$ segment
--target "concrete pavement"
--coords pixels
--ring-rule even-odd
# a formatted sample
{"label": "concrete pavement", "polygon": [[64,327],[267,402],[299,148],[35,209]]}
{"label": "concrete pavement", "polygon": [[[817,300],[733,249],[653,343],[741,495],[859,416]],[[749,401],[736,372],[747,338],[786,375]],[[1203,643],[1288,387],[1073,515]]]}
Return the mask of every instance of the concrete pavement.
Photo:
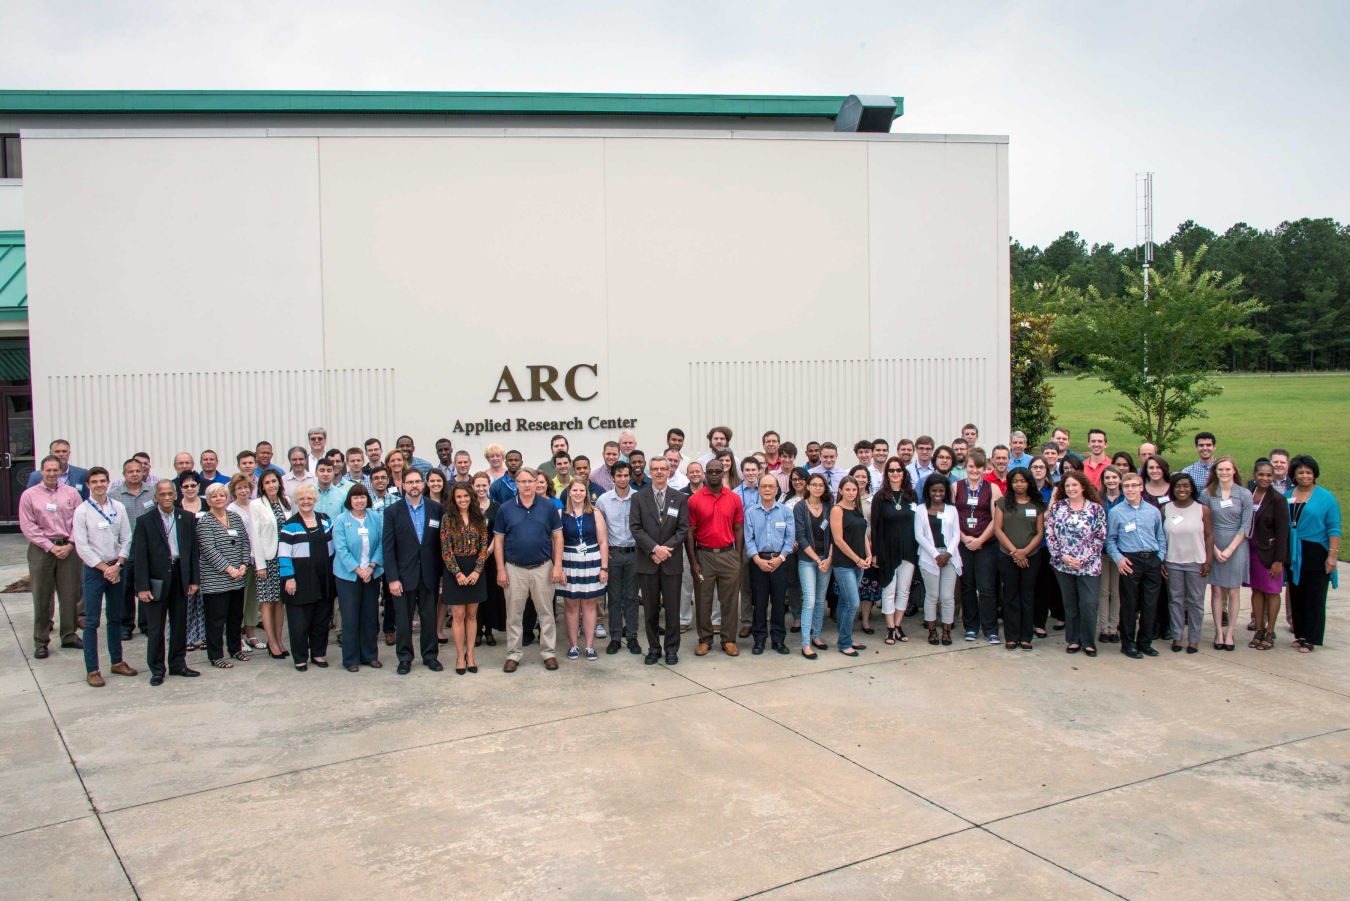
{"label": "concrete pavement", "polygon": [[856,662],[830,649],[818,663],[780,654],[694,657],[688,641],[678,666],[648,666],[626,652],[545,672],[532,645],[515,676],[500,673],[505,645],[478,648],[479,674],[393,673],[391,649],[380,646],[386,668],[349,674],[338,665],[302,674],[263,653],[227,672],[210,670],[201,651],[188,657],[203,677],[149,687],[141,636],[126,645],[137,679],[109,675],[103,646],[105,689],[87,687],[80,652],[54,648],[48,660],[31,659],[31,600],[21,595],[0,596],[6,621],[0,643],[0,897],[31,899],[351,899],[445,896],[473,899],[602,898],[1211,899],[1339,897],[1350,868],[1350,589],[1330,601],[1328,648],[1298,656],[1283,630],[1273,651],[1239,649],[1130,661],[1109,645],[1096,660],[1066,655],[1058,632],[1029,654],[978,643],[931,648],[912,618],[909,643],[886,647],[879,630]]}

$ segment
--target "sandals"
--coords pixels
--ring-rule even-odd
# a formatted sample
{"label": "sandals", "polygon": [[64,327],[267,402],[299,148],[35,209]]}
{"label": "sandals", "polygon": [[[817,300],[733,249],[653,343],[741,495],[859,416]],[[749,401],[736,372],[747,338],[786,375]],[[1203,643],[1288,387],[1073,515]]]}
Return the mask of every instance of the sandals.
{"label": "sandals", "polygon": [[1005,645],[1006,650],[1016,650],[1018,646],[1018,642],[1014,641],[1007,641]]}
{"label": "sandals", "polygon": [[246,642],[253,650],[262,650],[267,648],[267,644],[256,637],[251,638],[247,638]]}
{"label": "sandals", "polygon": [[1256,649],[1260,646],[1265,634],[1264,630],[1254,630],[1254,635],[1248,646],[1249,648]]}
{"label": "sandals", "polygon": [[241,661],[247,662],[250,658],[250,656],[244,653],[242,648],[231,655],[234,659]]}
{"label": "sandals", "polygon": [[928,629],[928,643],[931,645],[938,645],[939,643],[937,628],[933,627]]}
{"label": "sandals", "polygon": [[1315,646],[1308,642],[1302,639],[1296,639],[1295,644],[1295,648],[1301,653],[1311,653],[1315,650]]}
{"label": "sandals", "polygon": [[1035,636],[1042,639],[1047,638],[1048,634],[1045,629],[1041,628],[1035,628]]}
{"label": "sandals", "polygon": [[228,661],[225,657],[210,661],[212,666],[222,669],[233,668],[233,664]]}
{"label": "sandals", "polygon": [[1274,646],[1274,635],[1273,631],[1265,631],[1260,642],[1257,646],[1256,649],[1264,651],[1272,649]]}
{"label": "sandals", "polygon": [[1033,644],[1029,641],[1020,642],[1020,650],[1027,651],[1033,651]]}
{"label": "sandals", "polygon": [[896,630],[892,627],[887,627],[887,634],[884,640],[885,644],[890,645],[894,645],[896,641],[895,634]]}
{"label": "sandals", "polygon": [[895,636],[898,641],[903,642],[908,642],[909,640],[902,627],[897,625],[895,628]]}
{"label": "sandals", "polygon": [[950,627],[944,627],[942,631],[941,640],[941,645],[949,646],[952,644],[951,631]]}

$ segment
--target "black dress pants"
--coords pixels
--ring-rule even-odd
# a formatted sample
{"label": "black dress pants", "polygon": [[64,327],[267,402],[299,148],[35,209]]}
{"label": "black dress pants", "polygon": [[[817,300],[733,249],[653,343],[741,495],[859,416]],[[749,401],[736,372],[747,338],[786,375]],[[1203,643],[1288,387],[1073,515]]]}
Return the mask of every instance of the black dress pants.
{"label": "black dress pants", "polygon": [[1157,628],[1156,621],[1158,602],[1157,598],[1162,582],[1160,557],[1154,552],[1131,552],[1124,555],[1131,563],[1132,572],[1120,574],[1120,632],[1122,647],[1150,647]]}
{"label": "black dress pants", "polygon": [[1325,570],[1325,562],[1329,552],[1326,547],[1311,541],[1303,541],[1300,546],[1301,562],[1297,584],[1290,582],[1289,588],[1290,596],[1289,603],[1294,636],[1314,646],[1322,645],[1324,641],[1327,596],[1330,585],[1330,575]]}
{"label": "black dress pants", "polygon": [[754,646],[762,647],[768,637],[774,646],[782,645],[786,639],[785,608],[788,574],[786,563],[772,572],[765,572],[752,560],[748,568],[753,608],[753,614],[751,630]]}
{"label": "black dress pants", "polygon": [[165,676],[165,629],[168,622],[168,666],[170,672],[180,672],[186,669],[186,637],[187,599],[176,565],[173,575],[164,590],[164,600],[157,602],[140,602],[146,617],[147,651],[147,664],[153,676]]}
{"label": "black dress pants", "polygon": [[[241,588],[226,592],[202,594],[204,610],[206,640],[209,659],[213,662],[228,654],[232,656],[241,649],[241,633],[245,589]],[[222,648],[222,632],[224,636],[224,645]]]}
{"label": "black dress pants", "polygon": [[680,635],[679,622],[681,598],[682,573],[667,574],[657,573],[639,573],[637,577],[645,610],[646,633],[650,652],[660,652],[662,648],[660,629],[660,613],[665,610],[664,650],[666,654],[677,653],[680,645]]}
{"label": "black dress pants", "polygon": [[123,567],[122,577],[123,595],[124,600],[120,625],[125,636],[129,637],[131,633],[138,627],[143,634],[148,634],[147,610],[143,606],[136,596],[133,563],[129,559]]}
{"label": "black dress pants", "polygon": [[328,639],[333,609],[331,599],[299,604],[286,603],[286,613],[293,663],[297,665],[304,664],[315,658],[326,658]]}
{"label": "black dress pants", "polygon": [[384,600],[384,606],[382,618],[382,629],[384,633],[396,633],[395,599],[389,591],[386,579],[382,575],[381,580],[381,593]]}
{"label": "black dress pants", "polygon": [[1037,581],[1042,563],[1043,553],[1028,555],[1026,568],[1019,567],[1010,554],[1004,554],[1000,549],[998,563],[1003,588],[1002,595],[1005,642],[1031,642],[1034,636]]}
{"label": "black dress pants", "polygon": [[962,566],[960,581],[963,624],[966,632],[974,632],[997,636],[998,632],[996,588],[999,550],[997,542],[989,540],[976,551],[969,551],[963,543],[960,547]]}
{"label": "black dress pants", "polygon": [[393,598],[396,617],[396,651],[398,662],[412,662],[414,658],[412,638],[412,621],[415,616],[420,620],[419,643],[421,660],[425,663],[438,659],[438,647],[436,623],[436,595],[432,586],[422,585],[415,589],[404,587],[402,596]]}

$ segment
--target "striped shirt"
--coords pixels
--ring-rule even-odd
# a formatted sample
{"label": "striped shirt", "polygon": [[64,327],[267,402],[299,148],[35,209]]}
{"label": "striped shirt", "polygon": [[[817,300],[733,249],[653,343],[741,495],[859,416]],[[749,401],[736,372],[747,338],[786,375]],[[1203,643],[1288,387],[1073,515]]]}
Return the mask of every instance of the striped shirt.
{"label": "striped shirt", "polygon": [[[233,511],[227,511],[228,528],[222,526],[213,514],[207,513],[196,520],[196,524],[201,561],[201,591],[205,594],[223,593],[243,588],[248,567],[252,560],[249,534],[241,517]],[[226,573],[227,567],[245,567],[245,572],[239,579],[232,579]]]}
{"label": "striped shirt", "polygon": [[[295,576],[294,559],[308,558],[310,554],[310,544],[308,535],[302,521],[286,522],[280,529],[278,537],[278,557],[280,578],[287,579]],[[327,536],[328,555],[331,560],[335,553],[332,535],[332,521],[317,512],[315,517]]]}

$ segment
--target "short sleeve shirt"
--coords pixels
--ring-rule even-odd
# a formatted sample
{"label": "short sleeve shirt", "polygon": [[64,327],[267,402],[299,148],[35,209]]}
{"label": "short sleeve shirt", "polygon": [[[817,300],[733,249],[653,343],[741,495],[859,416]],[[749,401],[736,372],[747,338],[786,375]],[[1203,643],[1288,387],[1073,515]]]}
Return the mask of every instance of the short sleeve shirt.
{"label": "short sleeve shirt", "polygon": [[557,509],[549,499],[536,496],[529,508],[521,505],[517,496],[501,506],[496,516],[494,532],[503,536],[505,561],[518,566],[534,566],[552,559],[552,533],[563,528]]}
{"label": "short sleeve shirt", "polygon": [[696,544],[703,547],[722,548],[735,543],[734,525],[744,523],[744,508],[741,498],[734,492],[724,486],[719,494],[715,495],[705,486],[691,496],[689,503],[689,513],[690,527],[694,532]]}

